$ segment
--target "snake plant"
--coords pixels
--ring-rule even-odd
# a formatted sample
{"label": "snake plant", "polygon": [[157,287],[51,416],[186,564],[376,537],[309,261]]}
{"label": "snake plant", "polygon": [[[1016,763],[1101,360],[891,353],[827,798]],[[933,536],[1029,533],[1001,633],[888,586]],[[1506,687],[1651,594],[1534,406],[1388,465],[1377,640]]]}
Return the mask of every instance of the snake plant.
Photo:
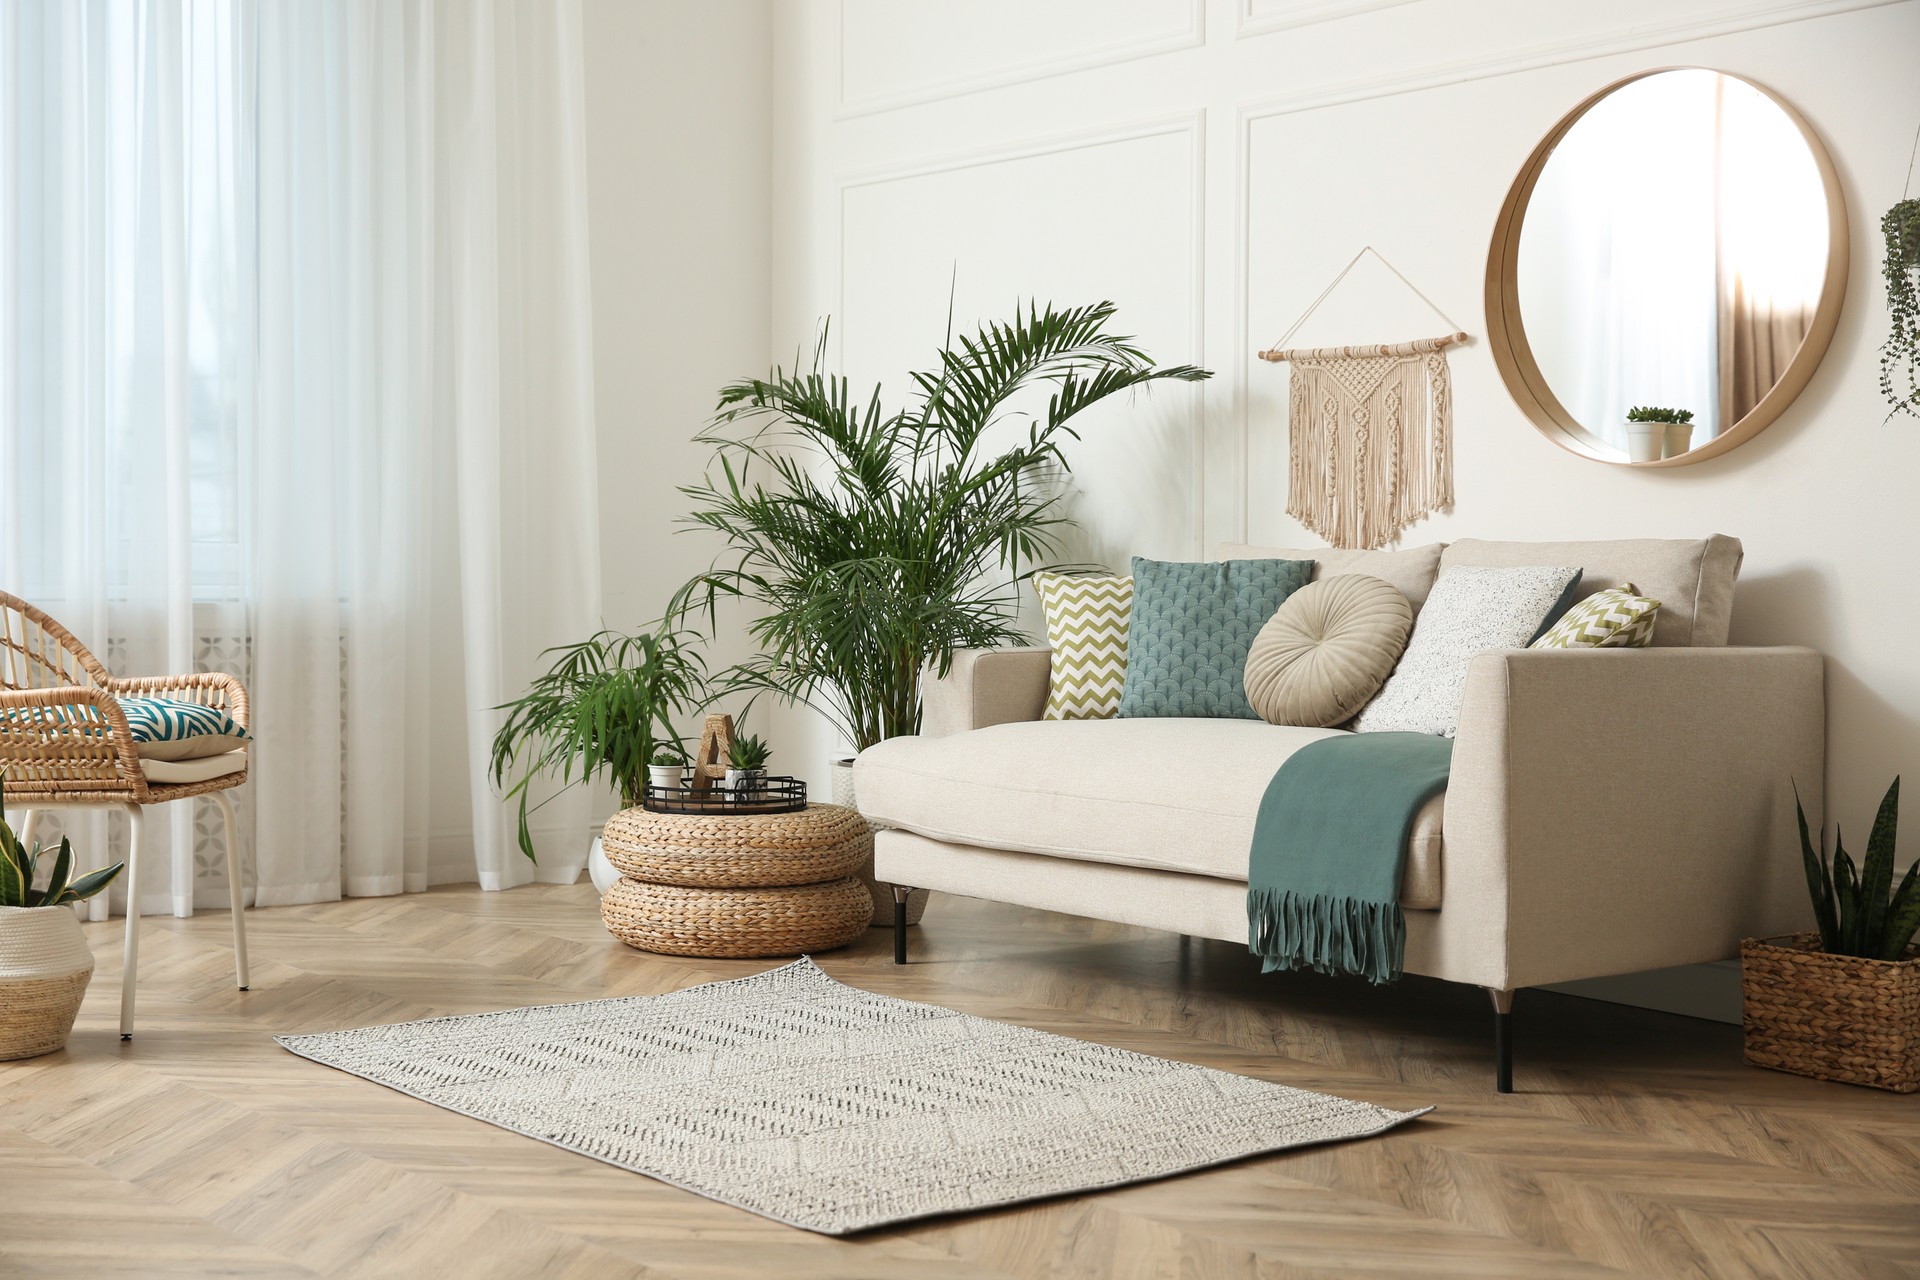
{"label": "snake plant", "polygon": [[5,819],[4,778],[0,776],[0,907],[54,907],[87,899],[107,888],[124,868],[123,862],[72,880],[73,856],[70,841],[62,836],[45,888],[34,888],[42,852],[40,843],[36,840],[30,850],[24,846]]}
{"label": "snake plant", "polygon": [[1920,925],[1920,861],[1912,865],[1891,895],[1896,839],[1899,781],[1897,776],[1882,802],[1869,835],[1865,855],[1858,869],[1845,850],[1837,824],[1831,861],[1812,841],[1804,811],[1796,801],[1803,861],[1824,952],[1887,961],[1900,960]]}

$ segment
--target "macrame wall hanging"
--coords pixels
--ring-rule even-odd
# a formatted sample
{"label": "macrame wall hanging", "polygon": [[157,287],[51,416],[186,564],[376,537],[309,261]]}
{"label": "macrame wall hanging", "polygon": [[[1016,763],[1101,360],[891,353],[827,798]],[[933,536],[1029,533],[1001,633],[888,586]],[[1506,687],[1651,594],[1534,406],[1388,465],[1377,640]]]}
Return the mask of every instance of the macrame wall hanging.
{"label": "macrame wall hanging", "polygon": [[[1289,515],[1335,547],[1372,549],[1384,546],[1415,521],[1452,505],[1452,433],[1450,381],[1445,348],[1467,340],[1468,335],[1371,246],[1364,247],[1271,348],[1258,353],[1262,359],[1292,365],[1289,395]],[[1284,345],[1367,253],[1371,253],[1454,330],[1443,336],[1393,344],[1287,349]]]}

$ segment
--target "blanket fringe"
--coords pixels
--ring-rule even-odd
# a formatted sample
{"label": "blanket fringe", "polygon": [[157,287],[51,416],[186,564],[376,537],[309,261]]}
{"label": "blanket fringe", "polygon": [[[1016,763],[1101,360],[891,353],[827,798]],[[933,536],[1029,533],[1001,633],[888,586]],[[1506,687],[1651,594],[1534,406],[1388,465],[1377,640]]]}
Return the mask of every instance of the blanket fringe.
{"label": "blanket fringe", "polygon": [[1268,888],[1248,890],[1249,949],[1262,958],[1263,972],[1303,969],[1332,974],[1358,974],[1379,985],[1401,977],[1406,932],[1404,913],[1397,902],[1378,902]]}

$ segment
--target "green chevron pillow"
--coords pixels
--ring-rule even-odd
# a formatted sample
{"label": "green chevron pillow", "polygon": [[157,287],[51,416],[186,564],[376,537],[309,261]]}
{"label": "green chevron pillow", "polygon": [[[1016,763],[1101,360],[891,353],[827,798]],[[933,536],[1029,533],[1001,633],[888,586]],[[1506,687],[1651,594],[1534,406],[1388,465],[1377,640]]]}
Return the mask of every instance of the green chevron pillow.
{"label": "green chevron pillow", "polygon": [[1549,629],[1530,645],[1536,649],[1602,647],[1646,647],[1651,645],[1661,602],[1639,594],[1636,586],[1630,582],[1621,587],[1603,590],[1587,597],[1572,607]]}
{"label": "green chevron pillow", "polygon": [[1043,608],[1051,654],[1049,692],[1042,719],[1056,720],[1113,718],[1118,710],[1127,669],[1127,639],[1133,599],[1133,579],[1125,576],[1071,575],[1037,572],[1033,580]]}
{"label": "green chevron pillow", "polygon": [[1172,563],[1133,558],[1134,604],[1129,630],[1127,671],[1118,714],[1122,717],[1201,717],[1259,719],[1245,693],[1244,672],[1252,641],[1289,595],[1307,583],[1315,567],[1312,560],[1260,559],[1194,563]]}

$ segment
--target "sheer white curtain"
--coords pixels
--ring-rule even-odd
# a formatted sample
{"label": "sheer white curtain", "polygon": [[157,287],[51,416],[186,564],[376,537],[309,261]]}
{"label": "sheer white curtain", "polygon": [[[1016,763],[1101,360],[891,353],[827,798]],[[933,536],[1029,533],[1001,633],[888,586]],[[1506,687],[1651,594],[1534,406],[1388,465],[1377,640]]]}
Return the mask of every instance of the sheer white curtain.
{"label": "sheer white curtain", "polygon": [[[538,649],[591,631],[599,614],[578,7],[569,0],[324,0],[295,4],[223,0],[0,0],[0,574],[15,591],[44,604],[128,672],[191,669],[209,628],[241,632],[248,650],[257,739],[252,772],[256,901],[263,905],[415,890],[452,878],[501,889],[534,877],[483,774],[496,711],[533,670]],[[573,879],[584,856],[588,801],[570,796],[541,811],[541,878]],[[163,885],[146,909],[191,910],[193,885]]]}

